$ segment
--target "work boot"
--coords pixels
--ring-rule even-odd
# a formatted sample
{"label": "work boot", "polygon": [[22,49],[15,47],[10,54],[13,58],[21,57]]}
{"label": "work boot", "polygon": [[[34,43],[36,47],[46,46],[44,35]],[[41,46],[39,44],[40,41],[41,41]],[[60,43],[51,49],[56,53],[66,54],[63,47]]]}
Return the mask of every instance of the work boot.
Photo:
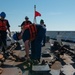
{"label": "work boot", "polygon": [[38,65],[39,63],[39,61],[37,60],[33,60],[33,65]]}
{"label": "work boot", "polygon": [[46,63],[44,59],[41,64],[41,65],[45,65]]}

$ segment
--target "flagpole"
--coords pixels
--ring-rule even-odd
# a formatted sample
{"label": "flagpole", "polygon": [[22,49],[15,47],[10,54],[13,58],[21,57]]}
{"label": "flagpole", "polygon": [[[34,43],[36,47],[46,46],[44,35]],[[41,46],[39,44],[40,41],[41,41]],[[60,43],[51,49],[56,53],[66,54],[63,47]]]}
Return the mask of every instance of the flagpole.
{"label": "flagpole", "polygon": [[34,5],[34,22],[36,25],[36,17],[35,17],[36,5]]}

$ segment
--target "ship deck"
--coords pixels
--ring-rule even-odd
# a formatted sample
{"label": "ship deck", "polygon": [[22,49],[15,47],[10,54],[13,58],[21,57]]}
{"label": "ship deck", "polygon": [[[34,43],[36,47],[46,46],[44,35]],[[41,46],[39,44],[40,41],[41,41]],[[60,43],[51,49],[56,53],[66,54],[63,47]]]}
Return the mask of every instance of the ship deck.
{"label": "ship deck", "polygon": [[[45,65],[39,65],[41,66],[37,65],[34,66],[33,64],[32,67],[33,73],[31,73],[27,65],[28,64],[24,62],[26,61],[15,61],[15,58],[14,57],[10,55],[9,58],[8,58],[2,63],[5,65],[1,66],[3,69],[3,71],[0,75],[10,75],[11,72],[11,75],[35,75],[33,74],[39,75],[75,75],[75,58],[72,58],[72,56],[66,53],[64,53],[64,59],[62,55],[60,55],[60,59],[59,60],[55,60],[55,54],[51,53],[50,50],[50,43],[49,42],[45,44],[47,45],[44,47],[42,47],[42,53],[41,54],[45,54],[48,53],[51,55],[49,57],[47,56],[42,57],[42,55],[41,56],[41,60],[39,64],[42,63],[43,59],[44,61],[45,59],[46,63]],[[15,55],[20,58],[23,57],[25,57],[25,51],[23,50],[13,50],[14,55]],[[43,73],[48,69],[48,74]],[[41,73],[38,72],[42,71],[41,72]],[[46,66],[47,65],[49,66]],[[61,71],[61,74],[60,73]]]}

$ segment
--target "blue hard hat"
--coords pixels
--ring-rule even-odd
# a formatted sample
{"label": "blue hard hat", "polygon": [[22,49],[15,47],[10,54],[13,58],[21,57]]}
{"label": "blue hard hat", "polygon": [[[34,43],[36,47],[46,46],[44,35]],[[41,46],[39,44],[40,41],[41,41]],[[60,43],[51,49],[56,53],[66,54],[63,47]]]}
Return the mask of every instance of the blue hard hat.
{"label": "blue hard hat", "polygon": [[18,37],[18,36],[17,32],[13,34],[13,39],[17,41],[19,40]]}
{"label": "blue hard hat", "polygon": [[0,16],[4,18],[6,17],[6,16],[5,12],[1,12]]}

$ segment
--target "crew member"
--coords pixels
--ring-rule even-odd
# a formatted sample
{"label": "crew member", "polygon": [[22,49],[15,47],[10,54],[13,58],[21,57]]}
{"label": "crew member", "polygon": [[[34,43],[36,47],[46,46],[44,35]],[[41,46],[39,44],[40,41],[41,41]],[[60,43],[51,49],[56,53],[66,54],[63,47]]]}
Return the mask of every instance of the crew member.
{"label": "crew member", "polygon": [[8,20],[6,18],[5,20],[6,14],[5,12],[1,12],[0,15],[0,47],[2,47],[2,50],[4,54],[5,52],[6,47],[7,43],[6,45],[7,33],[7,29],[9,32],[9,36],[11,36],[10,30],[10,26]]}
{"label": "crew member", "polygon": [[[40,21],[40,26],[41,24],[46,31],[46,25],[44,24],[44,20],[42,18]],[[42,41],[42,46],[45,46],[46,40],[46,32],[45,35]]]}

